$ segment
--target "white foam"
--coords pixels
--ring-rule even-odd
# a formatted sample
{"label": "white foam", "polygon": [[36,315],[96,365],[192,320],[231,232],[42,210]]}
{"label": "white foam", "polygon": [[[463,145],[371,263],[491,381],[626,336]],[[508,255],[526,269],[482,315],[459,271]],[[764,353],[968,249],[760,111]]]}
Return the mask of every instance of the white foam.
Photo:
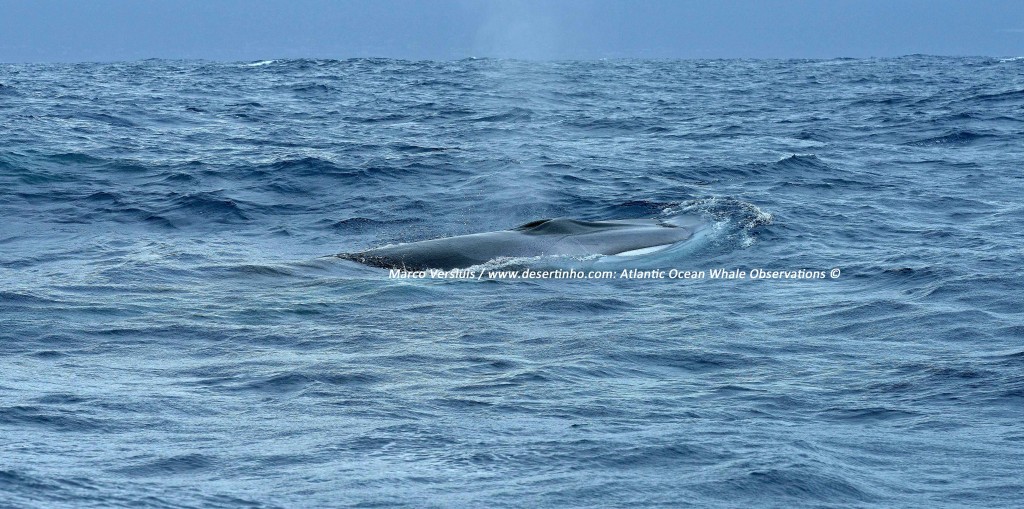
{"label": "white foam", "polygon": [[628,257],[639,256],[654,253],[665,249],[669,247],[674,244],[666,244],[662,245],[654,246],[632,250],[618,253],[613,256],[623,256]]}

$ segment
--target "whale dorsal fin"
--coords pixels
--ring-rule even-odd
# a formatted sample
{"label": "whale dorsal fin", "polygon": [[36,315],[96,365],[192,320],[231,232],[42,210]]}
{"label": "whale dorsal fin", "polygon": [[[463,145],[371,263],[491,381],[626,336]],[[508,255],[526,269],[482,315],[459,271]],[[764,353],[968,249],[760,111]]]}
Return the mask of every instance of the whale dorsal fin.
{"label": "whale dorsal fin", "polygon": [[565,218],[558,218],[554,219],[546,219],[529,222],[513,229],[528,235],[549,235],[572,234],[583,234],[594,231],[604,231],[621,228],[634,228],[641,225],[656,225],[670,227],[674,225],[662,224],[655,220],[583,221]]}
{"label": "whale dorsal fin", "polygon": [[515,228],[512,230],[519,231],[529,230],[542,225],[552,220],[553,219],[541,219],[526,223]]}

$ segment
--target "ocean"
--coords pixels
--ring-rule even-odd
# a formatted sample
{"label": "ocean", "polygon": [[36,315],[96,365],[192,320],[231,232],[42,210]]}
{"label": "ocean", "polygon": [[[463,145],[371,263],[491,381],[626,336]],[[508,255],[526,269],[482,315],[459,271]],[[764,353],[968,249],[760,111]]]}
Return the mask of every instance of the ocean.
{"label": "ocean", "polygon": [[[219,62],[151,60],[124,63],[0,64],[0,507],[197,507],[1019,507],[1024,499],[1024,171],[1024,58],[914,56],[887,59],[518,61],[494,59],[423,62],[382,59]],[[709,226],[692,240],[651,255],[501,258],[471,268],[476,277],[404,277],[335,256],[390,244],[507,229],[548,217],[599,221],[680,216],[701,216]],[[597,269],[608,277],[504,277],[488,271],[587,274]]]}

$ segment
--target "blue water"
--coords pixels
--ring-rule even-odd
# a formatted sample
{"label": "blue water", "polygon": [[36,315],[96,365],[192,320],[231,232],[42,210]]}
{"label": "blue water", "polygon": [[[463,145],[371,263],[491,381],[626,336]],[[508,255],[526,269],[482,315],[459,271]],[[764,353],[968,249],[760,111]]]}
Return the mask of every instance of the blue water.
{"label": "blue water", "polygon": [[[1024,59],[912,57],[864,60],[523,62],[485,59],[445,62],[292,60],[239,63],[156,61],[112,64],[0,65],[0,507],[745,507],[1019,507],[1024,496],[1024,171]],[[394,243],[504,229],[548,216],[585,219],[664,218],[678,214],[701,214],[710,227],[694,241],[660,253],[624,260],[547,258],[496,260],[488,268],[797,269],[830,271],[824,279],[407,280],[332,255]]]}

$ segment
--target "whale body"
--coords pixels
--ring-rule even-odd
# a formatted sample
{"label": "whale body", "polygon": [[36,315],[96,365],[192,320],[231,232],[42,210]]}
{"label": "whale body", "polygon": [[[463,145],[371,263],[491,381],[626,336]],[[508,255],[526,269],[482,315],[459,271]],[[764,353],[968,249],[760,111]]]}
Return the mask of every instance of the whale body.
{"label": "whale body", "polygon": [[502,257],[617,255],[636,255],[656,251],[689,239],[707,224],[697,216],[678,216],[670,219],[640,219],[593,221],[584,221],[562,218],[533,221],[509,230],[473,234],[386,246],[354,253],[340,253],[338,257],[377,267],[413,270],[465,268]]}

